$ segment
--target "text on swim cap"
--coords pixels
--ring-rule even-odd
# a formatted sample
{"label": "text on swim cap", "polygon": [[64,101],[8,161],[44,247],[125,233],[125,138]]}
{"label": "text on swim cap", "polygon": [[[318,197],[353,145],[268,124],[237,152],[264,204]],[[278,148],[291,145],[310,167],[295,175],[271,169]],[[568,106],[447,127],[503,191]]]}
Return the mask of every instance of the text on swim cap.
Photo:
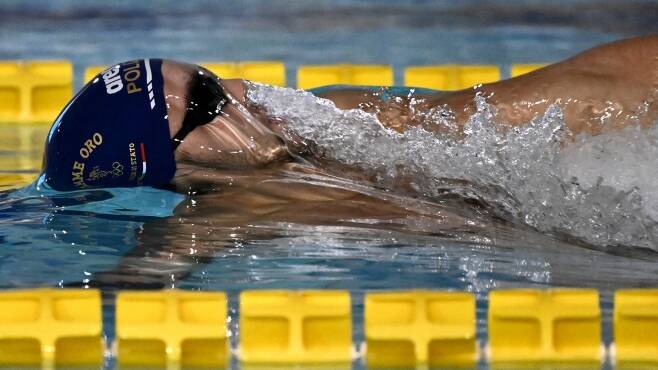
{"label": "text on swim cap", "polygon": [[138,87],[134,81],[136,81],[140,78],[141,74],[140,65],[138,61],[135,61],[133,65],[126,68],[124,72],[124,78],[127,82],[127,91],[129,95],[136,92],[140,92],[142,89]]}
{"label": "text on swim cap", "polygon": [[124,64],[123,79],[121,77],[120,73],[121,65],[117,65],[111,68],[104,73],[102,75],[106,88],[106,92],[109,94],[114,94],[122,90],[124,86],[123,80],[127,81],[126,82],[126,90],[128,94],[130,94],[142,91],[142,88],[138,87],[136,81],[140,78],[141,74],[140,65],[139,61],[136,61],[131,64]]}
{"label": "text on swim cap", "polygon": [[87,186],[84,181],[84,170],[85,164],[77,161],[75,161],[73,165],[72,176],[72,182],[76,187],[83,188]]}
{"label": "text on swim cap", "polygon": [[94,133],[91,139],[86,140],[83,147],[81,147],[79,152],[81,157],[87,159],[89,156],[97,146],[101,145],[103,140],[102,135],[99,133]]}
{"label": "text on swim cap", "polygon": [[[97,132],[92,135],[90,139],[85,140],[82,147],[79,150],[80,158],[87,159],[94,150],[103,143],[103,136]],[[76,187],[81,188],[88,187],[84,180],[84,171],[85,165],[84,161],[79,162],[75,160],[72,167],[72,182]]]}
{"label": "text on swim cap", "polygon": [[129,180],[132,181],[136,178],[137,174],[137,159],[135,147],[135,144],[131,142],[128,147],[129,149],[129,153],[130,163],[131,167]]}

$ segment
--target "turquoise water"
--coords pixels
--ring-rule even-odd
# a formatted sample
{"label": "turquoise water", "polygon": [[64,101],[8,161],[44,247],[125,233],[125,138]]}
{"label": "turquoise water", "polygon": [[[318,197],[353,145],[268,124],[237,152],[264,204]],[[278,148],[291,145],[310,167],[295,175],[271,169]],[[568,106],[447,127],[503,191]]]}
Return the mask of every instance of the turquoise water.
{"label": "turquoise water", "polygon": [[[486,298],[490,289],[520,287],[588,287],[600,289],[605,343],[611,342],[610,315],[614,289],[658,285],[658,258],[653,250],[585,242],[568,234],[553,233],[495,217],[461,197],[429,199],[422,206],[477,223],[473,229],[454,227],[424,217],[396,220],[345,218],[324,224],[255,218],[239,221],[226,202],[238,202],[214,191],[186,196],[151,188],[84,191],[66,194],[32,186],[0,192],[0,288],[101,285],[105,292],[105,325],[108,336],[113,338],[112,292],[119,288],[169,288],[229,291],[233,316],[237,314],[237,293],[245,289],[290,288],[348,289],[354,294],[355,342],[363,341],[361,309],[364,291],[390,289],[454,289],[476,293],[478,304],[478,337],[486,342]],[[294,84],[294,67],[299,64],[344,62],[393,64],[399,72],[405,65],[439,63],[495,63],[507,68],[510,63],[556,61],[594,45],[622,37],[657,31],[655,2],[560,1],[551,6],[538,1],[481,2],[416,1],[406,3],[347,0],[335,2],[271,1],[184,2],[163,1],[148,3],[90,1],[83,4],[60,0],[45,5],[38,1],[6,1],[0,4],[0,59],[64,58],[73,60],[78,72],[88,64],[104,64],[142,56],[161,56],[193,61],[271,59],[286,61],[289,82]],[[2,125],[0,131],[2,174],[36,176],[45,128]],[[267,181],[308,181],[297,177],[274,177]],[[363,191],[385,199],[380,188],[370,187]],[[24,146],[16,147],[16,132],[27,138]],[[411,205],[416,199],[404,195],[398,201]]]}

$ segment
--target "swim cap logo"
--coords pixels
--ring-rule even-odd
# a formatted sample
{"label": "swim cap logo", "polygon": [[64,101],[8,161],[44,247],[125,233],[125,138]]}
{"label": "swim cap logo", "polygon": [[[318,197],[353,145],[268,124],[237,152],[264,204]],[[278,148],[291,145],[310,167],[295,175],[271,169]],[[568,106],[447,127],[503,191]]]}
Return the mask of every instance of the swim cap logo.
{"label": "swim cap logo", "polygon": [[123,83],[119,74],[120,66],[116,65],[104,73],[102,76],[105,83],[107,94],[113,94],[119,91],[123,88]]}
{"label": "swim cap logo", "polygon": [[116,93],[122,90],[124,86],[124,79],[126,83],[126,90],[128,94],[131,94],[142,91],[142,88],[137,86],[136,82],[141,76],[141,66],[139,61],[135,61],[130,64],[124,64],[123,80],[120,73],[121,65],[117,65],[111,68],[104,73],[102,75],[106,88],[106,92],[111,95]]}
{"label": "swim cap logo", "polygon": [[96,181],[104,178],[110,175],[115,178],[122,176],[124,167],[121,163],[117,162],[113,162],[111,170],[100,170],[100,166],[96,166],[88,173],[87,181]]}

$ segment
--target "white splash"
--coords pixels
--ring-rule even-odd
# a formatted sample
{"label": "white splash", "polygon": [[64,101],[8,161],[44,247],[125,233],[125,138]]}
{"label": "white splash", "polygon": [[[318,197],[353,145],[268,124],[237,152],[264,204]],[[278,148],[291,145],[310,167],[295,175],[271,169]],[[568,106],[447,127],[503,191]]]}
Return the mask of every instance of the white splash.
{"label": "white splash", "polygon": [[[593,137],[584,135],[577,137],[573,143],[564,144],[568,134],[560,108],[552,105],[544,114],[526,125],[511,130],[502,130],[492,121],[493,109],[482,97],[476,97],[477,111],[466,124],[460,139],[431,133],[421,128],[409,128],[402,134],[382,126],[375,115],[358,110],[339,110],[332,102],[318,98],[305,91],[254,84],[248,89],[247,100],[266,111],[269,116],[283,121],[290,137],[299,137],[311,143],[315,154],[374,173],[382,186],[392,186],[402,178],[413,177],[411,186],[424,196],[439,197],[450,193],[482,200],[499,216],[534,227],[542,231],[575,237],[600,246],[623,245],[658,249],[658,177],[658,128],[644,129],[632,128]],[[427,118],[444,125],[445,116],[436,111]]]}

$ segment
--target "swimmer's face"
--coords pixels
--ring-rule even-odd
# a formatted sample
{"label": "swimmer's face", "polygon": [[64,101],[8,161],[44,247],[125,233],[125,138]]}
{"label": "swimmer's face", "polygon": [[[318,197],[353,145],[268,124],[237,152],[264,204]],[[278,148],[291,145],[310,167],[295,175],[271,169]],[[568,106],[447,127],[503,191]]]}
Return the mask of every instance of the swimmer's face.
{"label": "swimmer's face", "polygon": [[283,141],[268,128],[267,123],[249,110],[245,102],[245,87],[242,80],[222,80],[210,72],[198,66],[170,61],[164,61],[162,67],[164,82],[165,99],[167,106],[170,136],[174,141],[176,162],[189,162],[216,168],[250,168],[259,167],[289,157]]}

